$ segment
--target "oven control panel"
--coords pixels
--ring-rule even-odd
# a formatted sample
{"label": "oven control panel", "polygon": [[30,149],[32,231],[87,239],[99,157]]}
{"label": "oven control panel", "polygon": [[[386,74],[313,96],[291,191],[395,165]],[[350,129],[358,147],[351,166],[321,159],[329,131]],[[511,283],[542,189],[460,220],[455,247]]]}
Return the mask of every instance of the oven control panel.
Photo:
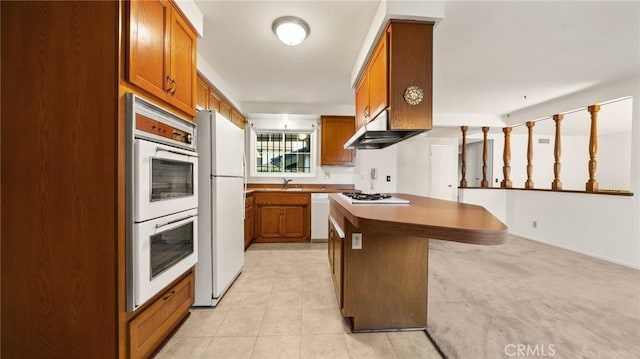
{"label": "oven control panel", "polygon": [[145,132],[163,137],[186,144],[191,145],[193,140],[192,135],[185,131],[173,127],[165,123],[154,120],[138,113],[136,116],[136,130]]}

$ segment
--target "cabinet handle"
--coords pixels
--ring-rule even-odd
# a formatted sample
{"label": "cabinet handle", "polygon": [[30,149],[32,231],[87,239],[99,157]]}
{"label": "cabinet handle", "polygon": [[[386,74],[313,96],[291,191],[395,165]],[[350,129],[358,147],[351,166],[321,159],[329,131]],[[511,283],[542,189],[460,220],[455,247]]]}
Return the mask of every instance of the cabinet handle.
{"label": "cabinet handle", "polygon": [[366,106],[364,109],[364,117],[367,118],[369,117],[369,106]]}
{"label": "cabinet handle", "polygon": [[172,86],[173,90],[171,92],[172,95],[176,95],[175,94],[177,90],[177,84],[175,80],[172,80]]}
{"label": "cabinet handle", "polygon": [[176,291],[175,290],[171,290],[173,291],[169,292],[169,294],[162,299],[165,301],[166,301],[172,297],[174,294],[175,296]]}
{"label": "cabinet handle", "polygon": [[165,92],[170,93],[171,90],[173,85],[172,80],[169,75],[166,78],[168,87],[165,90]]}

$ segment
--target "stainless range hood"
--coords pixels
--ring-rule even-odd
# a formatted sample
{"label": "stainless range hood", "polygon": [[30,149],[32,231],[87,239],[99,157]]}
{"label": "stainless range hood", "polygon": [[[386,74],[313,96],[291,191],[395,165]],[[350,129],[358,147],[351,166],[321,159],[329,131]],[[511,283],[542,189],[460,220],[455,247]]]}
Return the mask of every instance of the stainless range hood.
{"label": "stainless range hood", "polygon": [[426,131],[426,129],[393,130],[389,128],[389,110],[386,110],[381,113],[375,119],[364,125],[344,144],[344,149],[380,149],[416,135]]}

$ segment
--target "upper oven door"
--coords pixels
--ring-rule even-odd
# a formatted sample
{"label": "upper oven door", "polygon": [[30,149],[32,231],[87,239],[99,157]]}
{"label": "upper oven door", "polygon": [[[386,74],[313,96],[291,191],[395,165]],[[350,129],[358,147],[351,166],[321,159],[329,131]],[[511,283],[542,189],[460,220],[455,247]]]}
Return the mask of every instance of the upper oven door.
{"label": "upper oven door", "polygon": [[195,152],[140,139],[134,139],[134,146],[134,205],[134,222],[139,222],[195,208],[198,206],[197,182],[197,168],[198,160]]}

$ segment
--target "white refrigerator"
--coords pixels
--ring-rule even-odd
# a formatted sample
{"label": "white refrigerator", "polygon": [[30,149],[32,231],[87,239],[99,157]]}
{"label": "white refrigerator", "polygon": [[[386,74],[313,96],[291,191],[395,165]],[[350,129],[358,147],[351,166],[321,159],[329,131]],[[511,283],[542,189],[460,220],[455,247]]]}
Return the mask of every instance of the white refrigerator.
{"label": "white refrigerator", "polygon": [[245,177],[244,144],[244,131],[233,124],[216,111],[199,111],[197,115],[197,136],[196,141],[199,158],[198,167],[199,195],[198,208],[199,217],[198,226],[198,260],[195,270],[195,306],[215,306],[240,273],[244,263],[244,189]]}

